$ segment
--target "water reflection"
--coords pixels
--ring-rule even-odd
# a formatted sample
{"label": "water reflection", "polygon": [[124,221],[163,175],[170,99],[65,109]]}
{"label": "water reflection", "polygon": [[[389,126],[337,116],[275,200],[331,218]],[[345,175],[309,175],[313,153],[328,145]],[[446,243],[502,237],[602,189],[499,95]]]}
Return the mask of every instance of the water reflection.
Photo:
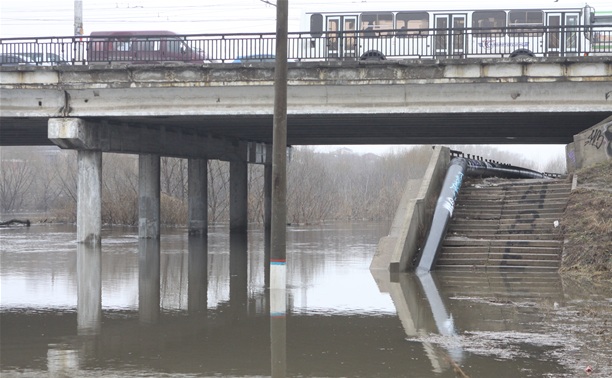
{"label": "water reflection", "polygon": [[198,313],[207,311],[208,293],[208,250],[207,237],[191,236],[188,239],[188,311],[191,313]]}
{"label": "water reflection", "polygon": [[[156,376],[165,375],[200,376],[247,376],[456,377],[459,370],[469,376],[530,377],[568,374],[570,368],[558,358],[565,345],[581,345],[577,334],[559,332],[569,308],[585,298],[609,305],[610,294],[572,287],[568,294],[558,275],[436,273],[425,277],[405,274],[392,277],[372,277],[368,268],[378,240],[387,227],[374,224],[353,224],[290,228],[288,248],[288,291],[269,294],[265,289],[266,274],[265,241],[262,232],[252,231],[246,239],[215,230],[206,238],[189,237],[180,230],[165,232],[160,242],[138,239],[133,230],[107,231],[101,250],[75,245],[73,231],[45,228],[37,232],[17,230],[2,231],[1,298],[1,376]],[[59,247],[53,250],[40,248],[40,242]]]}
{"label": "water reflection", "polygon": [[138,242],[139,246],[139,282],[138,280],[139,318],[142,324],[157,324],[160,316],[160,244],[159,240],[152,238],[140,238]]}
{"label": "water reflection", "polygon": [[98,243],[93,244],[85,243],[79,243],[77,246],[77,278],[78,282],[77,287],[78,296],[77,303],[77,322],[78,332],[80,335],[97,334],[100,332],[102,313],[102,291],[101,268],[101,245]]}
{"label": "water reflection", "polygon": [[459,364],[463,361],[464,355],[454,327],[453,318],[443,301],[439,288],[432,273],[427,272],[420,275],[410,274],[404,274],[394,275],[389,285],[389,291],[394,303],[408,339],[414,340],[432,334],[439,334],[448,338],[450,342],[447,350],[427,340],[422,340],[422,345],[427,356],[431,363],[434,372],[441,373],[449,368],[451,364]]}

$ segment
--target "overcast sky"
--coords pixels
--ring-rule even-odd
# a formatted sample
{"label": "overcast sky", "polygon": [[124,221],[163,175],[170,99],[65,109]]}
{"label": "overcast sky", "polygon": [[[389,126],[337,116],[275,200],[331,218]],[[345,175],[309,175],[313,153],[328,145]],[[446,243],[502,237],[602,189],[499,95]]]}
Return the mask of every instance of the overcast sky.
{"label": "overcast sky", "polygon": [[[276,8],[260,0],[137,0],[122,1],[102,0],[82,0],[83,6],[84,32],[87,35],[93,31],[124,30],[169,30],[183,34],[249,32],[267,32],[275,30]],[[67,36],[74,34],[74,0],[2,0],[0,4],[0,37]],[[534,160],[548,160],[564,154],[563,146],[522,146],[510,147],[506,145],[501,149],[516,151]],[[289,31],[299,31],[300,12],[306,5],[310,6],[361,2],[353,0],[314,1],[302,0],[289,0]],[[588,4],[599,10],[605,9],[612,10],[612,0],[588,0]],[[474,1],[463,1],[466,8],[484,7],[491,8],[495,3],[490,0]],[[386,149],[382,147],[361,147],[353,149],[360,152],[369,151],[382,152]],[[448,3],[448,1],[424,0],[411,0],[410,3]],[[557,0],[572,6],[581,6],[585,2],[569,0]],[[406,9],[407,0],[385,1],[383,2],[400,4]],[[555,2],[553,0],[540,0],[543,4]],[[368,0],[367,3],[376,3],[376,0]],[[534,5],[535,0],[526,2]]]}

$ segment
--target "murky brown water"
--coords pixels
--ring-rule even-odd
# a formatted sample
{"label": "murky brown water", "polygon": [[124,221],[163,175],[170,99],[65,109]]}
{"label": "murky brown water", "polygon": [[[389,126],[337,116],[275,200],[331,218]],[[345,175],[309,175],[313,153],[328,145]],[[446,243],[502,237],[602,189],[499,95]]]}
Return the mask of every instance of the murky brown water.
{"label": "murky brown water", "polygon": [[160,244],[138,240],[135,228],[105,230],[101,251],[76,247],[74,227],[53,225],[0,229],[1,326],[0,339],[1,376],[101,377],[148,376],[205,377],[211,376],[340,377],[563,377],[586,376],[585,367],[592,366],[591,376],[612,376],[612,285],[571,281],[554,274],[499,273],[439,273],[422,277],[406,274],[390,277],[386,274],[373,276],[368,268],[379,238],[388,232],[388,224],[360,223],[334,225],[295,227],[288,230],[288,279],[286,316],[270,316],[270,297],[265,287],[267,268],[262,231],[251,231],[247,238],[230,238],[225,227],[212,228],[207,243],[186,237],[184,230],[164,230]]}

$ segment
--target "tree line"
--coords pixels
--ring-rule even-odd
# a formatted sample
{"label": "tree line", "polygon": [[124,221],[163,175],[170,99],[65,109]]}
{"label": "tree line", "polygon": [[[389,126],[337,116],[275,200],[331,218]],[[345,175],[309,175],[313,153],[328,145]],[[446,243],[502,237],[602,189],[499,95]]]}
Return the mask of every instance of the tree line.
{"label": "tree line", "polygon": [[[392,220],[408,179],[417,179],[423,176],[431,154],[432,146],[416,146],[403,150],[391,151],[380,156],[372,154],[359,155],[345,148],[324,154],[311,147],[293,147],[287,167],[287,221],[291,223],[310,223],[328,220]],[[76,222],[77,181],[76,152],[47,148],[2,147],[0,158],[0,210],[3,214],[28,213],[41,213],[51,221]],[[102,220],[104,224],[138,225],[138,156],[133,155],[105,153],[103,157],[102,180]],[[162,157],[160,170],[161,198],[161,221],[167,225],[185,225],[187,221],[187,159]],[[208,160],[208,207],[209,223],[229,222],[229,162]],[[249,164],[248,175],[248,206],[249,222],[264,223],[264,169],[263,165]],[[484,146],[472,146],[467,152],[531,169],[535,164],[516,155]],[[559,159],[550,163],[545,171],[563,173],[565,163]],[[466,150],[460,146],[451,146],[455,149]]]}

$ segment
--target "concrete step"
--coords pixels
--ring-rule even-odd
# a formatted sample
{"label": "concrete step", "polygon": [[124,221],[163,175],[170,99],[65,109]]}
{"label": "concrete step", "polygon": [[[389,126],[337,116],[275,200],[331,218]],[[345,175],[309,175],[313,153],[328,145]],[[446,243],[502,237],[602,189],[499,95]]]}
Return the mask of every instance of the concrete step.
{"label": "concrete step", "polygon": [[447,270],[442,272],[436,272],[436,275],[443,284],[443,286],[456,286],[461,287],[465,285],[470,286],[476,285],[481,286],[493,286],[506,285],[510,283],[515,283],[519,284],[523,283],[529,285],[549,284],[553,283],[557,288],[561,278],[558,273],[542,274],[527,274],[516,272],[501,273],[477,275],[467,273],[461,270],[457,271]]}
{"label": "concrete step", "polygon": [[524,199],[528,200],[550,198],[557,198],[568,195],[571,191],[571,187],[566,189],[558,189],[531,191],[511,191],[503,190],[493,191],[471,190],[467,190],[461,189],[458,194],[458,198],[466,200],[473,200],[484,199],[491,200],[500,199],[517,200]]}
{"label": "concrete step", "polygon": [[493,240],[524,241],[537,241],[542,240],[561,241],[562,237],[557,234],[541,234],[536,232],[532,233],[480,233],[476,232],[472,233],[468,232],[460,233],[462,232],[454,232],[448,236],[453,237],[465,238],[474,240],[478,239],[483,240]]}
{"label": "concrete step", "polygon": [[459,219],[469,221],[467,220],[476,221],[484,221],[507,222],[526,223],[542,219],[546,219],[561,220],[563,213],[542,213],[534,212],[514,214],[506,214],[502,215],[499,213],[484,212],[476,214],[471,214],[468,212],[462,211],[462,212],[453,212],[453,220]]}
{"label": "concrete step", "polygon": [[536,198],[552,198],[552,197],[565,195],[570,192],[570,188],[549,189],[545,191],[529,192],[515,192],[507,190],[488,191],[486,190],[470,190],[472,189],[462,187],[458,193],[458,197],[465,198],[488,198],[492,199],[499,198],[507,198],[518,199],[523,198],[527,199]]}
{"label": "concrete step", "polygon": [[571,189],[571,182],[564,182],[562,183],[539,184],[533,185],[514,185],[510,184],[506,185],[490,186],[475,185],[467,183],[461,186],[461,191],[468,192],[488,192],[493,193],[497,192],[520,193],[547,192],[545,191],[565,191]]}
{"label": "concrete step", "polygon": [[504,265],[494,266],[496,265],[470,264],[461,265],[457,264],[458,265],[436,265],[435,268],[438,271],[444,271],[448,270],[453,271],[457,271],[472,272],[472,274],[476,271],[491,272],[489,271],[498,272],[504,271],[502,272],[512,271],[524,273],[527,272],[533,273],[537,272],[552,273],[558,272],[559,267],[545,266]]}
{"label": "concrete step", "polygon": [[571,181],[568,179],[495,179],[489,179],[467,178],[464,182],[465,187],[478,188],[508,188],[506,187],[515,188],[533,187],[542,186],[548,187],[559,186],[571,186]]}
{"label": "concrete step", "polygon": [[453,213],[453,217],[471,219],[504,219],[513,218],[517,220],[525,220],[545,217],[549,218],[556,217],[560,220],[565,210],[555,209],[528,209],[518,210],[506,209],[508,210],[500,209],[479,209],[457,208]]}
{"label": "concrete step", "polygon": [[537,255],[546,255],[553,254],[559,257],[561,253],[561,249],[560,246],[552,247],[510,246],[512,247],[498,246],[442,246],[442,251],[444,255],[474,253],[507,253],[514,254]]}
{"label": "concrete step", "polygon": [[537,222],[513,223],[515,224],[507,223],[500,223],[490,222],[488,223],[475,221],[469,222],[466,221],[462,222],[452,222],[448,228],[448,232],[466,232],[489,231],[512,232],[533,232],[537,230],[538,232],[545,231],[552,232],[555,228],[553,221],[549,222]]}
{"label": "concrete step", "polygon": [[455,208],[458,209],[467,209],[482,210],[491,209],[514,210],[516,211],[524,209],[556,209],[563,212],[567,205],[567,200],[563,201],[556,200],[548,202],[540,201],[502,201],[494,203],[488,202],[477,202],[467,203],[457,201]]}
{"label": "concrete step", "polygon": [[560,205],[564,208],[567,202],[567,195],[562,198],[537,199],[529,200],[510,200],[501,198],[494,200],[480,200],[476,199],[470,200],[466,200],[462,198],[459,198],[455,201],[456,207],[461,207],[492,208],[499,207],[497,208],[507,207],[509,208],[527,205],[534,207],[541,207],[556,206]]}
{"label": "concrete step", "polygon": [[535,274],[522,272],[517,270],[490,272],[479,272],[474,275],[475,268],[466,269],[461,266],[456,267],[448,266],[446,268],[435,272],[441,291],[449,297],[478,297],[489,298],[493,301],[498,300],[520,298],[521,302],[528,298],[541,298],[561,296],[563,292],[559,275],[555,272],[539,271]]}
{"label": "concrete step", "polygon": [[490,270],[517,271],[532,270],[540,272],[556,272],[560,265],[562,242],[559,230],[554,227],[554,221],[562,219],[572,184],[566,180],[510,180],[488,179],[481,182],[469,179],[458,195],[452,220],[449,225],[435,269],[440,271],[451,270],[459,271],[476,270]]}
{"label": "concrete step", "polygon": [[485,246],[490,248],[493,247],[501,247],[505,248],[512,247],[535,248],[537,247],[556,248],[561,248],[562,244],[562,240],[536,240],[514,239],[482,239],[459,237],[447,237],[443,242],[443,247],[460,246],[478,246],[482,247]]}
{"label": "concrete step", "polygon": [[507,258],[501,258],[495,259],[491,258],[475,259],[462,259],[440,258],[436,263],[435,269],[445,269],[445,267],[458,266],[486,267],[509,268],[528,268],[549,269],[553,270],[559,268],[560,262],[556,260],[536,260],[523,258],[519,259]]}
{"label": "concrete step", "polygon": [[502,226],[509,227],[513,225],[526,223],[530,224],[543,225],[553,225],[555,221],[559,221],[558,217],[545,218],[539,217],[541,218],[530,219],[523,222],[517,222],[517,220],[513,218],[507,219],[501,219],[497,222],[493,222],[489,220],[468,219],[464,218],[453,218],[450,224],[451,225],[461,226],[482,227],[488,228],[488,226],[493,225],[497,226],[502,227]]}
{"label": "concrete step", "polygon": [[507,252],[495,252],[489,251],[479,252],[474,250],[462,252],[450,252],[445,249],[444,257],[439,259],[439,261],[453,261],[466,260],[477,261],[498,260],[505,259],[543,261],[553,261],[558,264],[560,255],[559,253],[545,253],[521,252],[517,253]]}

